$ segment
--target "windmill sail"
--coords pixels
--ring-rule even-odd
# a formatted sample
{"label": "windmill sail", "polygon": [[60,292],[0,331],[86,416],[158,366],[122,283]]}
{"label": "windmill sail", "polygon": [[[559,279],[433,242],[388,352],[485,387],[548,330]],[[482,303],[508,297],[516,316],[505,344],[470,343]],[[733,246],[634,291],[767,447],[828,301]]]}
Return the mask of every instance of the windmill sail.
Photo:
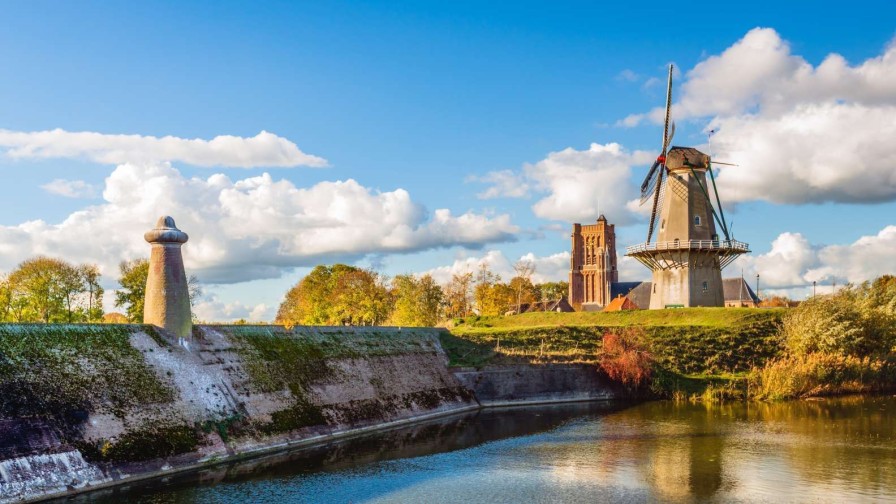
{"label": "windmill sail", "polygon": [[652,237],[655,225],[656,216],[658,211],[666,167],[665,165],[668,148],[674,135],[675,127],[674,122],[670,123],[671,109],[673,65],[670,63],[668,74],[666,101],[662,142],[662,151],[648,173],[642,188],[641,202],[643,204],[652,192],[653,198],[653,202],[648,229],[647,242],[649,243]]}

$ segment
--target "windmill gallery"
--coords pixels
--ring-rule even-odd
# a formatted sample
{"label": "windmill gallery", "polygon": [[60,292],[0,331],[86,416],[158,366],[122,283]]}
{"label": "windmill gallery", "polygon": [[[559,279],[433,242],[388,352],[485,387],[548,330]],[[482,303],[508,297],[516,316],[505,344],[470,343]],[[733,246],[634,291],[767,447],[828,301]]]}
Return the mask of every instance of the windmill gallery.
{"label": "windmill gallery", "polygon": [[732,238],[717,191],[710,156],[692,147],[670,146],[675,128],[670,120],[673,66],[669,66],[664,124],[661,151],[649,170],[641,188],[641,204],[651,204],[646,241],[627,248],[626,255],[637,260],[652,271],[652,282],[619,282],[615,246],[615,229],[602,214],[593,225],[573,224],[569,296],[570,305],[581,310],[694,307],[699,306],[756,306],[759,299],[743,278],[722,279],[721,271],[740,255],[749,252],[749,245]]}

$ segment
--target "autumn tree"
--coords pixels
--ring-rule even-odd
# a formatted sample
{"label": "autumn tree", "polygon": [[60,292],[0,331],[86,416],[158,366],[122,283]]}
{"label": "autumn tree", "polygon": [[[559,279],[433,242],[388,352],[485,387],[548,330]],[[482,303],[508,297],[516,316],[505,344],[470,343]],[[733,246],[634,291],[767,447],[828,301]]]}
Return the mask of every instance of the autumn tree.
{"label": "autumn tree", "polygon": [[336,264],[331,266],[319,265],[288,291],[278,310],[275,323],[289,325],[339,325],[343,324],[364,325],[379,325],[387,320],[391,307],[388,291],[385,285],[385,278],[373,271],[343,264]]}
{"label": "autumn tree", "polygon": [[[511,285],[515,292],[517,297],[517,312],[519,313],[521,305],[523,302],[523,293],[527,290],[531,290],[532,285],[531,278],[535,271],[535,265],[532,261],[521,259],[512,265],[516,275],[511,281]],[[514,284],[515,279],[519,279],[519,280]]]}
{"label": "autumn tree", "polygon": [[418,277],[410,275],[399,275],[393,278],[391,294],[394,304],[391,319],[391,324],[401,326],[415,326],[432,327],[438,322],[440,309],[443,302],[444,296],[442,289],[429,274]]}
{"label": "autumn tree", "polygon": [[10,321],[11,308],[12,300],[8,276],[4,274],[0,274],[0,322]]}
{"label": "autumn tree", "polygon": [[451,280],[445,289],[446,317],[451,318],[468,316],[472,310],[473,288],[473,275],[472,271],[453,275]]}
{"label": "autumn tree", "polygon": [[773,295],[775,296],[769,296],[761,300],[759,306],[768,308],[777,307],[791,307],[797,304],[791,299],[784,296]]}
{"label": "autumn tree", "polygon": [[549,301],[567,298],[569,293],[569,282],[561,281],[559,282],[547,282],[539,284],[535,286],[541,301]]}
{"label": "autumn tree", "polygon": [[512,278],[508,286],[513,293],[515,304],[522,305],[538,302],[540,299],[540,293],[537,287],[532,283],[530,279],[516,276],[516,277]]}
{"label": "autumn tree", "polygon": [[500,276],[495,274],[483,262],[478,269],[473,290],[473,295],[477,311],[481,315],[497,315],[501,314],[504,307],[499,304],[494,296],[494,285],[500,282]]}

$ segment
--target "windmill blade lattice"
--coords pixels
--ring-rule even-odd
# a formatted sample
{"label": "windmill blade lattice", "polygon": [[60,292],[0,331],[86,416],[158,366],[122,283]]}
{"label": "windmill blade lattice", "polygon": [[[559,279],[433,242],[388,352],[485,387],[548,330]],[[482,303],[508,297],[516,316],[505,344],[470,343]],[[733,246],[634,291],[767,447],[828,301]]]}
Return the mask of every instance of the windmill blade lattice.
{"label": "windmill blade lattice", "polygon": [[655,225],[656,217],[660,201],[660,195],[663,190],[664,180],[666,173],[666,167],[665,165],[666,157],[675,129],[674,123],[670,123],[671,110],[673,65],[670,63],[668,74],[666,101],[662,142],[662,150],[656,161],[649,172],[647,178],[642,186],[642,205],[650,191],[645,194],[645,189],[652,186],[653,202],[648,229],[647,242],[651,241]]}

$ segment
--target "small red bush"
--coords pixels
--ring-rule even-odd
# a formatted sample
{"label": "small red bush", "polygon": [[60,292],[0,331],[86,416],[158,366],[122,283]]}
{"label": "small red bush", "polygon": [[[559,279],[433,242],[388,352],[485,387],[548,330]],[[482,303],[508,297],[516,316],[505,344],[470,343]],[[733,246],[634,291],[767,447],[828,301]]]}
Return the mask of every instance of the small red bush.
{"label": "small red bush", "polygon": [[643,331],[638,329],[626,329],[620,334],[608,332],[603,335],[602,354],[600,365],[612,380],[618,381],[631,388],[638,388],[650,382],[653,370],[652,357],[645,347]]}

